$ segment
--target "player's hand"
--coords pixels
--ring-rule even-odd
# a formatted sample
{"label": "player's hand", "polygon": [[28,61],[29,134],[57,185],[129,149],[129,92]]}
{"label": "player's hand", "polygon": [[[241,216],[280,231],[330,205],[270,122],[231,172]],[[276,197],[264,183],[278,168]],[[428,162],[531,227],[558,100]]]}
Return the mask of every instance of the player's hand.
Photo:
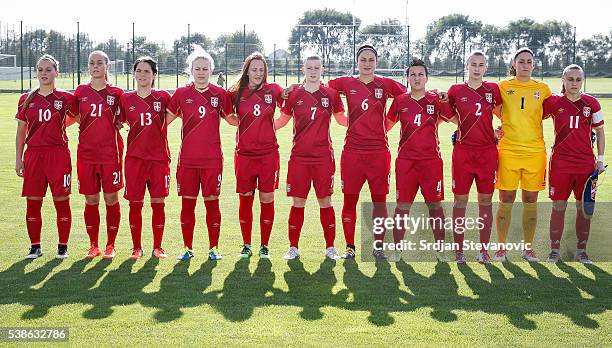
{"label": "player's hand", "polygon": [[119,130],[121,130],[124,126],[122,122],[118,120],[117,120],[115,124],[116,128]]}
{"label": "player's hand", "polygon": [[500,139],[504,136],[504,132],[501,128],[501,126],[494,130],[494,133],[495,139],[499,140]]}
{"label": "player's hand", "polygon": [[606,169],[606,167],[603,162],[598,161],[596,164],[596,168],[599,174],[603,173]]}
{"label": "player's hand", "polygon": [[22,159],[17,159],[15,168],[17,176],[22,177],[23,177],[24,173],[24,164]]}
{"label": "player's hand", "polygon": [[299,84],[293,84],[283,90],[283,92],[281,96],[283,99],[287,99],[289,94],[295,87],[299,86]]}
{"label": "player's hand", "polygon": [[448,94],[447,92],[440,91],[436,89],[434,89],[431,91],[438,95],[440,101],[443,102],[447,102],[449,101]]}

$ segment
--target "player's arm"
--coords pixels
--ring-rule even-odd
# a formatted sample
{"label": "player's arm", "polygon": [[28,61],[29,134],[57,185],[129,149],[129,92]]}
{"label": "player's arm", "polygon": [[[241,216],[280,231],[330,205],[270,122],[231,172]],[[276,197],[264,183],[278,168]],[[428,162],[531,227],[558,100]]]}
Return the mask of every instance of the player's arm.
{"label": "player's arm", "polygon": [[280,129],[284,127],[289,121],[292,117],[292,115],[281,111],[280,116],[274,120],[274,125],[275,129]]}
{"label": "player's arm", "polygon": [[165,119],[166,117],[166,122],[168,125],[177,118],[180,116],[176,115],[173,113],[168,109],[166,111]]}
{"label": "player's arm", "polygon": [[23,161],[23,154],[24,150],[27,131],[27,123],[21,120],[17,120],[16,141],[16,165],[15,167],[16,173],[19,177],[23,177],[24,166]]}
{"label": "player's arm", "polygon": [[75,123],[80,123],[80,114],[74,115],[69,111],[66,114],[67,118],[66,116],[64,123],[65,123],[65,127],[68,127]]}
{"label": "player's arm", "polygon": [[[451,117],[448,121],[449,122],[453,123],[457,125],[459,124],[459,120],[457,115],[455,113],[455,115]],[[441,121],[440,119],[439,124]]]}
{"label": "player's arm", "polygon": [[228,115],[224,118],[228,124],[232,125],[237,127],[239,124],[239,120],[238,116],[234,113],[229,115]]}
{"label": "player's arm", "polygon": [[501,121],[502,115],[502,105],[500,104],[496,106],[495,106],[492,111],[493,111],[493,114],[499,118]]}
{"label": "player's arm", "polygon": [[299,84],[295,83],[283,89],[281,95],[279,96],[283,99],[287,99],[289,95],[291,92],[292,91],[299,86],[301,85]]}
{"label": "player's arm", "polygon": [[398,122],[399,118],[399,116],[397,112],[397,100],[398,99],[394,98],[385,118],[385,127],[386,131],[388,131],[392,129],[394,125]]}
{"label": "player's arm", "polygon": [[602,125],[600,126],[595,128],[596,139],[597,145],[597,154],[598,152],[597,161],[597,169],[598,169],[600,173],[604,171],[604,163],[603,159],[605,150],[605,137],[604,126]]}
{"label": "player's arm", "polygon": [[337,123],[342,126],[347,127],[348,127],[348,118],[343,110],[340,112],[334,113],[333,115]]}

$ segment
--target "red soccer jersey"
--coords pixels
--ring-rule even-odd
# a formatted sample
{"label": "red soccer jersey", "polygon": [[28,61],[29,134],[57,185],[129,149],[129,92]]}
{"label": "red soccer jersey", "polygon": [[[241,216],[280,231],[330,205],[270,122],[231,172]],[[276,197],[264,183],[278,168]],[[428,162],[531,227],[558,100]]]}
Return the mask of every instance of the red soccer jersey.
{"label": "red soccer jersey", "polygon": [[218,168],[222,167],[223,156],[222,152],[219,127],[220,123],[220,118],[232,114],[231,100],[227,92],[222,88],[210,83],[205,90],[201,91],[196,89],[193,82],[183,87],[178,88],[172,97],[168,106],[168,111],[182,118],[182,124],[181,135],[182,141],[178,165],[193,168]]}
{"label": "red soccer jersey", "polygon": [[[239,100],[237,113],[239,120],[239,124],[237,132],[237,138],[236,153],[240,155],[251,156],[260,156],[272,153],[278,149],[278,147],[274,125],[274,115],[276,106],[282,106],[282,96],[283,89],[280,85],[273,83],[264,83],[260,89],[256,91],[252,91],[248,89],[243,90]],[[231,92],[231,100],[234,101],[237,96],[237,92]]]}
{"label": "red soccer jersey", "polygon": [[459,123],[457,135],[457,143],[480,148],[490,146],[495,146],[496,143],[494,134],[493,123],[493,110],[502,103],[501,95],[497,83],[483,81],[482,85],[476,89],[471,88],[467,83],[456,84],[451,87],[448,92],[450,105],[456,112],[459,116]]}
{"label": "red soccer jersey", "polygon": [[122,95],[120,99],[120,112],[122,122],[127,122],[130,127],[127,142],[127,151],[126,156],[139,158],[144,160],[161,161],[170,161],[170,153],[167,141],[167,124],[165,119],[166,109],[171,97],[167,91],[153,89],[150,95],[144,98],[140,97],[135,91],[127,92]]}
{"label": "red soccer jersey", "polygon": [[293,145],[291,154],[291,158],[307,162],[318,162],[333,159],[333,150],[330,133],[330,122],[333,114],[344,111],[344,107],[337,91],[331,88],[321,85],[317,91],[311,93],[301,86],[292,91],[282,108],[282,113],[294,116],[293,139]]}
{"label": "red soccer jersey", "polygon": [[346,96],[348,107],[348,128],[345,141],[345,149],[358,152],[372,153],[373,152],[388,151],[388,143],[385,128],[385,115],[387,98],[400,95],[406,92],[406,87],[392,79],[379,76],[375,76],[373,81],[366,84],[359,80],[358,76],[344,76],[329,81],[328,85]]}
{"label": "red soccer jersey", "polygon": [[17,112],[15,118],[26,123],[27,125],[26,143],[29,148],[48,147],[61,146],[66,147],[68,140],[65,129],[65,119],[67,115],[72,117],[76,108],[76,99],[72,94],[66,91],[54,89],[47,97],[36,92],[24,109],[23,105],[28,97],[28,93],[22,95],[19,100]]}
{"label": "red soccer jersey", "polygon": [[394,122],[401,121],[401,126],[400,139],[398,151],[398,158],[414,160],[421,160],[437,158],[442,158],[439,150],[438,129],[438,125],[440,121],[447,121],[454,115],[454,111],[450,107],[449,103],[440,102],[437,94],[431,92],[427,92],[420,100],[413,99],[410,92],[396,97],[391,106],[387,115],[388,119]]}
{"label": "red soccer jersey", "polygon": [[571,101],[563,95],[554,95],[545,100],[543,105],[544,111],[544,117],[552,116],[554,121],[555,133],[555,138],[552,155],[556,158],[561,159],[567,163],[567,172],[572,173],[578,170],[582,170],[586,167],[593,167],[595,162],[591,137],[591,128],[598,127],[604,124],[603,114],[599,103],[597,99],[587,94],[582,94],[580,99],[574,102]]}
{"label": "red soccer jersey", "polygon": [[106,87],[100,90],[96,90],[89,84],[77,86],[75,94],[78,104],[78,113],[80,114],[79,141],[77,155],[77,159],[83,163],[98,164],[108,164],[121,163],[121,158],[123,154],[123,141],[116,126],[118,119],[119,100],[124,91],[120,88],[107,84]]}

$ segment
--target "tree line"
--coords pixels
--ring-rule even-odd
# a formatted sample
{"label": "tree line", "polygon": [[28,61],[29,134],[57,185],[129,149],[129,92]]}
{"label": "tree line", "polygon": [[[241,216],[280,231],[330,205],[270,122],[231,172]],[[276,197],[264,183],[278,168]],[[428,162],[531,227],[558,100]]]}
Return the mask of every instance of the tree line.
{"label": "tree line", "polygon": [[[490,58],[489,66],[506,66],[511,52],[522,46],[527,46],[534,50],[542,71],[558,71],[567,64],[575,62],[584,66],[593,73],[612,73],[612,31],[576,41],[575,30],[571,22],[552,20],[541,23],[525,18],[512,21],[503,26],[485,23],[462,14],[453,14],[441,17],[428,25],[425,37],[417,39],[411,38],[409,29],[397,19],[388,18],[372,25],[362,25],[361,19],[351,13],[327,9],[305,11],[289,34],[288,45],[288,58],[296,63],[299,56],[303,57],[309,52],[320,54],[325,61],[333,66],[352,65],[355,44],[371,43],[379,48],[380,66],[388,68],[403,68],[410,57],[421,57],[434,69],[444,70],[461,69],[465,54],[474,49],[482,49]],[[80,48],[78,55],[82,69],[86,66],[87,55],[91,50],[100,49],[108,53],[112,60],[124,60],[127,66],[134,56],[149,54],[159,61],[161,69],[175,70],[177,66],[181,67],[190,50],[189,44],[199,44],[212,54],[220,69],[228,65],[238,70],[245,55],[256,50],[263,51],[263,43],[256,31],[239,31],[223,34],[214,39],[203,33],[194,33],[177,38],[171,46],[154,41],[143,35],[139,35],[125,44],[112,37],[105,42],[95,43],[86,32],[79,35]],[[74,71],[77,64],[77,44],[76,35],[68,35],[51,30],[38,29],[24,33],[23,37],[7,35],[0,39],[0,53],[16,54],[18,65],[21,60],[21,44],[23,44],[23,66],[32,66],[40,53],[50,53],[58,58],[65,70]],[[5,66],[11,63],[6,60],[0,63]]]}

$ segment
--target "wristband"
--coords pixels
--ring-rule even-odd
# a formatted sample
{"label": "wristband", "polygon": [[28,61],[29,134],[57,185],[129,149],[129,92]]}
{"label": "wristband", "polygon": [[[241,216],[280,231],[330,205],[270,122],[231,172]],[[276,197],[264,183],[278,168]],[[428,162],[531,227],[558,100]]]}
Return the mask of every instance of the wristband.
{"label": "wristband", "polygon": [[604,160],[604,156],[602,155],[598,155],[597,162],[602,162],[603,164]]}

